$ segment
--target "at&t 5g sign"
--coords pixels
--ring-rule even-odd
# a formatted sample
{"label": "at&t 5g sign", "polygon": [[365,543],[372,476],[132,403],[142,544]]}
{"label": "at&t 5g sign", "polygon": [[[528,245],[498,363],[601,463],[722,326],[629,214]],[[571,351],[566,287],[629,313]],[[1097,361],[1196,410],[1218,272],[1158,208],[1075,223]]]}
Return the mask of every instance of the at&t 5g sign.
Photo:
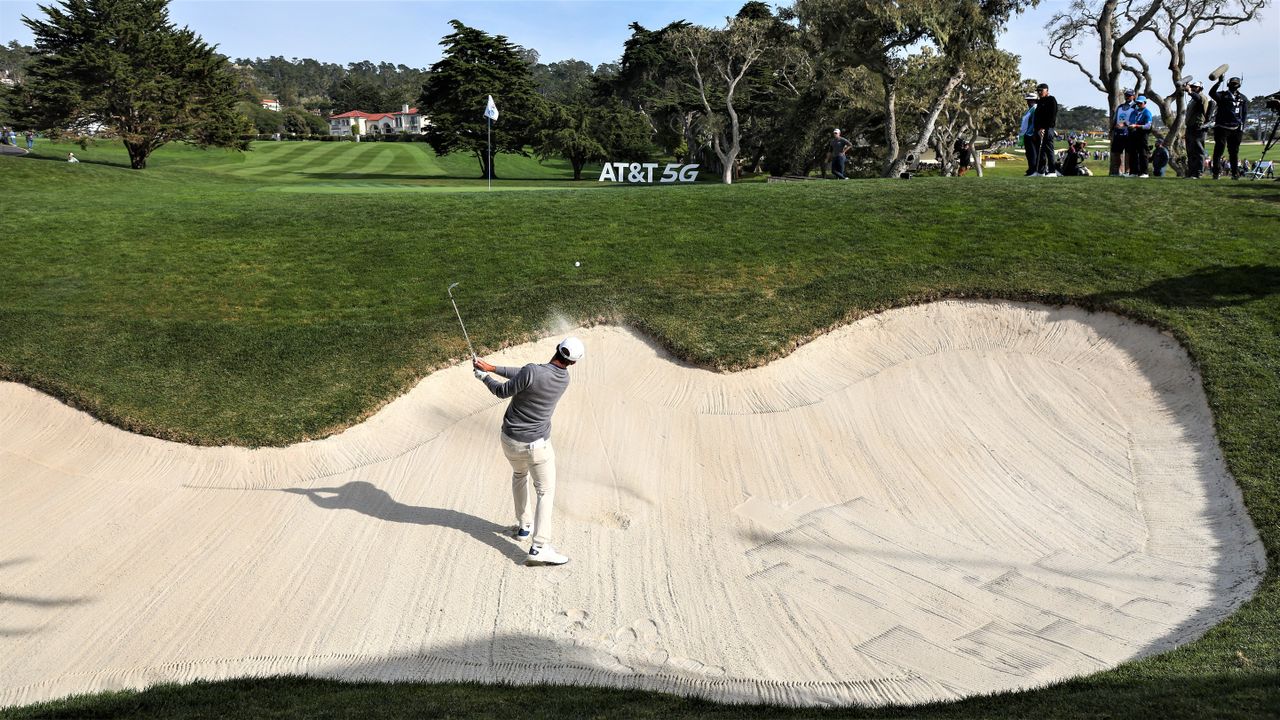
{"label": "at&t 5g sign", "polygon": [[619,162],[615,163],[605,163],[598,180],[603,181],[624,182],[638,184],[659,182],[657,183],[696,182],[699,164],[666,164],[661,173],[655,178],[656,170],[662,166],[658,163],[632,163]]}

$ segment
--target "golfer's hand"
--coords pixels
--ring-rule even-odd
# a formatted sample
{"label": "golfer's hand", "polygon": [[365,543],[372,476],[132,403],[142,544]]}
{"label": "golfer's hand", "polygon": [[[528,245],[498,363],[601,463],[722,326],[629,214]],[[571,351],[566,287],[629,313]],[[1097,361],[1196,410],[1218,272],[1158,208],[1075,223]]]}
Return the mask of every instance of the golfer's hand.
{"label": "golfer's hand", "polygon": [[473,366],[475,370],[485,373],[494,372],[497,367],[479,358],[473,359]]}
{"label": "golfer's hand", "polygon": [[1037,135],[1041,137],[1045,134],[1045,129],[1041,129],[1037,131]]}

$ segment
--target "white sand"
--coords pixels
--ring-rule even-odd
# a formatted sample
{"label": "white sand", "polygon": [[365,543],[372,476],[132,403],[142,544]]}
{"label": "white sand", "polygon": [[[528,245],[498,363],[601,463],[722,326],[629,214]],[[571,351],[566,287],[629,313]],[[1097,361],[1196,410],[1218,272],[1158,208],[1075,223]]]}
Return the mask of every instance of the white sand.
{"label": "white sand", "polygon": [[[1178,343],[1152,329],[1112,316],[1013,303],[945,302],[877,315],[824,336],[765,368],[726,376],[682,366],[627,329],[605,326],[580,332],[589,350],[554,420],[560,476],[557,545],[574,559],[564,568],[525,568],[522,549],[499,533],[511,518],[508,470],[496,437],[503,408],[462,365],[434,374],[367,422],[330,439],[281,449],[196,448],[140,437],[104,425],[22,385],[0,383],[0,706],[164,681],[291,673],[340,678],[578,683],[675,691],[725,701],[799,704],[920,702],[1038,685],[1096,671],[1194,639],[1250,597],[1265,567],[1264,551],[1221,458],[1199,376]],[[499,363],[543,362],[552,352],[552,339],[491,357]]]}

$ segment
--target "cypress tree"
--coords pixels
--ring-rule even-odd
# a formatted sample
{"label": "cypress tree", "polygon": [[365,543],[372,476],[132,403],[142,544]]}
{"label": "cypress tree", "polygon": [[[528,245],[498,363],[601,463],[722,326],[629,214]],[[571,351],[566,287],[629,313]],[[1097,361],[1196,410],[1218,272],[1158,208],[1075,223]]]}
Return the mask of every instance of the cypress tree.
{"label": "cypress tree", "polygon": [[35,53],[26,84],[31,100],[24,119],[40,128],[82,130],[101,124],[118,134],[128,150],[133,169],[145,168],[149,154],[169,141],[184,141],[203,146],[244,147],[239,135],[247,129],[245,119],[236,112],[237,82],[226,59],[187,27],[179,28],[169,21],[168,0],[65,0],[58,5],[42,6],[46,20],[22,19],[35,35]]}
{"label": "cypress tree", "polygon": [[486,152],[488,128],[483,114],[488,96],[493,95],[501,117],[492,125],[492,149],[494,154],[504,152],[528,155],[526,147],[534,141],[534,133],[546,111],[545,105],[537,94],[529,65],[520,53],[520,49],[502,36],[493,36],[452,19],[453,33],[444,37],[440,43],[445,49],[442,59],[431,67],[419,103],[432,122],[426,133],[427,140],[439,156],[459,151],[471,151],[480,162],[481,178],[486,176],[488,158]]}

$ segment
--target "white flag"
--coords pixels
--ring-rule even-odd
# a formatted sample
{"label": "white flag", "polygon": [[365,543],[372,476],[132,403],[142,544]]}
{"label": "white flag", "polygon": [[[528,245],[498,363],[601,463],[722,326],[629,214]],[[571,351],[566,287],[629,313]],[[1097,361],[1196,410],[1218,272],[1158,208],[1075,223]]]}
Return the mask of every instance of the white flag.
{"label": "white flag", "polygon": [[484,116],[489,119],[496,121],[499,116],[499,112],[491,95],[489,95],[488,98],[486,110],[484,112]]}

